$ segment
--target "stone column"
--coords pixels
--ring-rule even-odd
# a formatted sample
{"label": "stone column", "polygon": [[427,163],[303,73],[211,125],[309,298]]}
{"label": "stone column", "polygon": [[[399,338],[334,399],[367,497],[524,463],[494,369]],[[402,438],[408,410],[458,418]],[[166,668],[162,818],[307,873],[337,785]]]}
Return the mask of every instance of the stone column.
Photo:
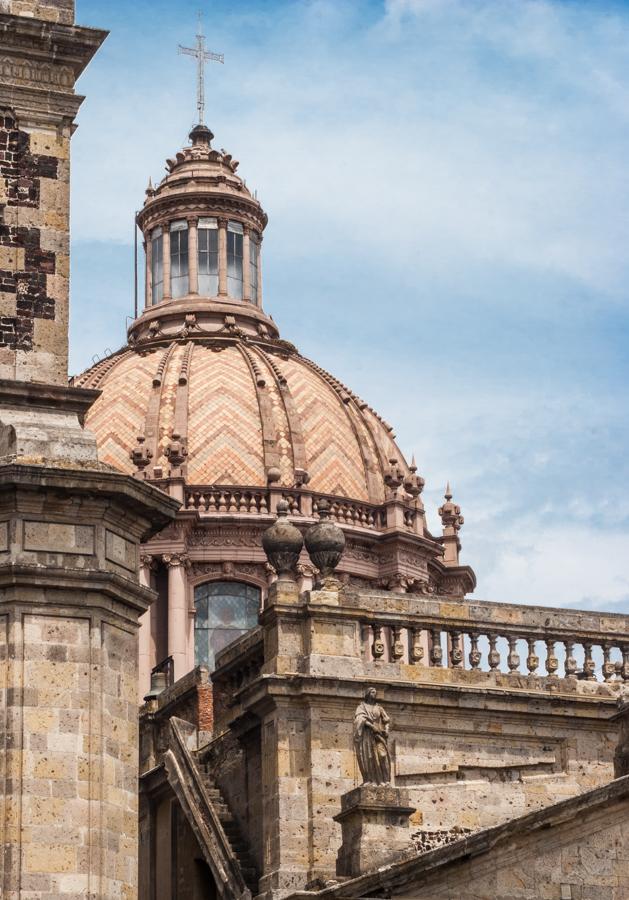
{"label": "stone column", "polygon": [[243,300],[247,301],[251,301],[250,259],[250,246],[251,242],[250,235],[250,228],[244,225],[243,233]]}
{"label": "stone column", "polygon": [[220,217],[218,221],[218,293],[219,297],[227,297],[227,218]]}
{"label": "stone column", "polygon": [[195,667],[196,663],[195,654],[195,629],[196,611],[193,601],[188,610],[188,626],[187,649],[187,660],[186,671],[192,671]]}
{"label": "stone column", "polygon": [[307,710],[297,710],[294,705],[281,703],[265,716],[261,724],[262,756],[262,810],[264,855],[262,876],[259,883],[259,897],[269,900],[290,895],[306,883],[309,865],[309,823],[310,766],[308,749],[310,741]]}
{"label": "stone column", "polygon": [[145,308],[148,309],[152,304],[152,241],[149,233],[145,245],[145,256],[146,260],[145,277]]}
{"label": "stone column", "polygon": [[172,298],[171,293],[171,267],[170,244],[170,224],[166,223],[162,226],[163,234],[162,242],[163,256],[163,299],[167,300]]}
{"label": "stone column", "polygon": [[172,657],[174,669],[174,677],[176,681],[188,671],[188,662],[187,649],[189,630],[189,622],[187,592],[186,558],[179,553],[162,557],[168,568],[168,655]]}
{"label": "stone column", "polygon": [[[152,649],[152,611],[150,607],[140,618],[139,623],[140,628],[139,635],[139,694],[141,699],[150,690],[150,678],[153,656]],[[140,583],[143,587],[150,588],[150,565],[152,560],[150,556],[142,555],[140,562],[139,579]]]}
{"label": "stone column", "polygon": [[192,217],[188,219],[188,248],[189,270],[189,293],[194,294],[198,294],[198,217]]}
{"label": "stone column", "polygon": [[410,839],[409,819],[415,808],[410,805],[408,791],[386,784],[365,784],[341,796],[341,812],[333,818],[342,825],[342,844],[337,857],[337,876],[342,877],[354,877],[379,867],[395,859],[399,862],[401,852],[417,853]]}
{"label": "stone column", "polygon": [[262,256],[262,252],[261,252],[263,236],[260,233],[258,240],[257,266],[258,282],[258,287],[257,306],[262,309],[262,268],[261,264]]}

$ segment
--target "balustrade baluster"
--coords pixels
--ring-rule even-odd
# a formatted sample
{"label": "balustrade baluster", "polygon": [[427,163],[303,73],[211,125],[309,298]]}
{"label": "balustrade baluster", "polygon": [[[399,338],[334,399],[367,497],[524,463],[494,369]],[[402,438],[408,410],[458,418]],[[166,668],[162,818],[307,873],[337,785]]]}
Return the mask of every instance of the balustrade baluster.
{"label": "balustrade baluster", "polygon": [[442,667],[442,661],[443,653],[441,645],[441,633],[440,629],[434,628],[431,631],[431,650],[430,655],[431,661],[431,665],[435,667]]}
{"label": "balustrade baluster", "polygon": [[463,659],[463,653],[461,645],[461,633],[458,631],[452,631],[450,634],[450,665],[454,668],[458,668],[462,667]]}
{"label": "balustrade baluster", "polygon": [[410,659],[413,664],[419,662],[423,659],[424,653],[424,649],[421,642],[421,638],[422,630],[419,628],[411,628],[411,634]]}
{"label": "balustrade baluster", "polygon": [[481,661],[481,653],[478,647],[479,635],[476,633],[470,633],[470,644],[469,661],[471,669],[478,669]]}
{"label": "balustrade baluster", "polygon": [[596,679],[595,673],[596,667],[595,663],[592,657],[592,643],[584,643],[584,660],[583,673],[584,679],[592,681]]}
{"label": "balustrade baluster", "polygon": [[488,636],[489,644],[488,663],[491,671],[496,671],[499,667],[501,659],[500,653],[496,647],[497,635],[489,634]]}
{"label": "balustrade baluster", "polygon": [[621,676],[625,681],[629,680],[629,645],[623,645],[621,649],[622,655]]}
{"label": "balustrade baluster", "polygon": [[391,629],[391,657],[395,662],[404,656],[404,649],[401,637],[401,626],[395,624]]}
{"label": "balustrade baluster", "polygon": [[609,644],[603,644],[603,660],[602,673],[605,682],[610,682],[615,674],[615,663],[611,662],[610,656],[611,648]]}
{"label": "balustrade baluster", "polygon": [[527,663],[527,667],[530,675],[534,675],[539,665],[539,658],[534,647],[536,642],[534,638],[528,638],[527,641],[528,648]]}
{"label": "balustrade baluster", "polygon": [[239,493],[238,500],[239,501],[238,506],[239,513],[248,513],[248,497],[247,492],[244,491]]}
{"label": "balustrade baluster", "polygon": [[258,509],[261,514],[265,514],[268,513],[268,502],[266,493],[259,494],[259,505]]}
{"label": "balustrade baluster", "polygon": [[379,659],[384,655],[385,649],[384,641],[382,639],[382,627],[375,623],[372,627],[373,634],[372,653],[374,659]]}
{"label": "balustrade baluster", "polygon": [[546,669],[549,676],[555,675],[559,665],[557,657],[555,655],[555,641],[547,638],[546,643],[547,654],[546,661]]}
{"label": "balustrade baluster", "polygon": [[573,654],[574,643],[570,641],[565,641],[565,648],[566,655],[565,664],[565,674],[567,678],[575,678],[577,670],[577,661]]}
{"label": "balustrade baluster", "polygon": [[508,638],[509,652],[507,658],[507,663],[510,674],[519,674],[520,658],[519,653],[518,655],[516,644],[517,638],[510,636]]}

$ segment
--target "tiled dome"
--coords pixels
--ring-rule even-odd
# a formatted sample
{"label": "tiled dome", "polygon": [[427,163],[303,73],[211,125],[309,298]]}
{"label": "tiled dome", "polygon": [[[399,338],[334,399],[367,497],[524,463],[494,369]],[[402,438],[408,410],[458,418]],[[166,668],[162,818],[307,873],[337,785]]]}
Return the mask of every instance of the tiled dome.
{"label": "tiled dome", "polygon": [[392,438],[391,429],[364,403],[339,382],[283,342],[272,339],[256,341],[244,336],[224,336],[209,340],[194,338],[172,341],[151,348],[129,347],[101,362],[75,380],[80,386],[98,388],[102,393],[88,414],[86,426],[96,434],[102,461],[128,473],[137,470],[132,458],[140,437],[151,454],[146,471],[167,473],[172,467],[171,444],[183,437],[187,452],[184,465],[186,481],[192,485],[265,486],[272,481],[285,488],[307,484],[312,491],[380,504],[384,499],[386,473],[394,459],[407,477],[411,474]]}

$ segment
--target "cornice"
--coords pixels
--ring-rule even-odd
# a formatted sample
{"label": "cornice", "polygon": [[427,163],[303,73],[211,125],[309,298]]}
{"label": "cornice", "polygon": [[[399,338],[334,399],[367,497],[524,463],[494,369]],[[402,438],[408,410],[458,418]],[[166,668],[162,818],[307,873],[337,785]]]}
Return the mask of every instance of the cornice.
{"label": "cornice", "polygon": [[55,67],[68,66],[72,69],[74,80],[78,78],[108,35],[108,31],[72,25],[68,25],[22,16],[0,13],[0,55],[18,56],[23,54],[36,65],[38,61],[49,63]]}
{"label": "cornice", "polygon": [[189,192],[183,191],[179,193],[152,198],[137,215],[137,225],[145,232],[173,218],[191,215],[211,215],[215,217],[236,215],[247,220],[247,224],[262,232],[269,220],[256,201],[243,197],[234,197],[219,192],[201,191]]}

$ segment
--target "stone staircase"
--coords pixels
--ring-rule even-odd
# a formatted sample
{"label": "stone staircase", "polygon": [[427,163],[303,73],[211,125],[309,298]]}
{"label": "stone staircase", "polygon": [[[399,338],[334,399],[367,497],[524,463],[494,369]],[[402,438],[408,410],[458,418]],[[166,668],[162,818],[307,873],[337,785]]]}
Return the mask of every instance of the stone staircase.
{"label": "stone staircase", "polygon": [[198,769],[201,775],[207,795],[212,804],[231,847],[232,851],[240,866],[243,878],[253,897],[258,893],[258,874],[256,866],[247,844],[235,819],[231,813],[225,800],[211,773],[208,763],[199,761]]}

